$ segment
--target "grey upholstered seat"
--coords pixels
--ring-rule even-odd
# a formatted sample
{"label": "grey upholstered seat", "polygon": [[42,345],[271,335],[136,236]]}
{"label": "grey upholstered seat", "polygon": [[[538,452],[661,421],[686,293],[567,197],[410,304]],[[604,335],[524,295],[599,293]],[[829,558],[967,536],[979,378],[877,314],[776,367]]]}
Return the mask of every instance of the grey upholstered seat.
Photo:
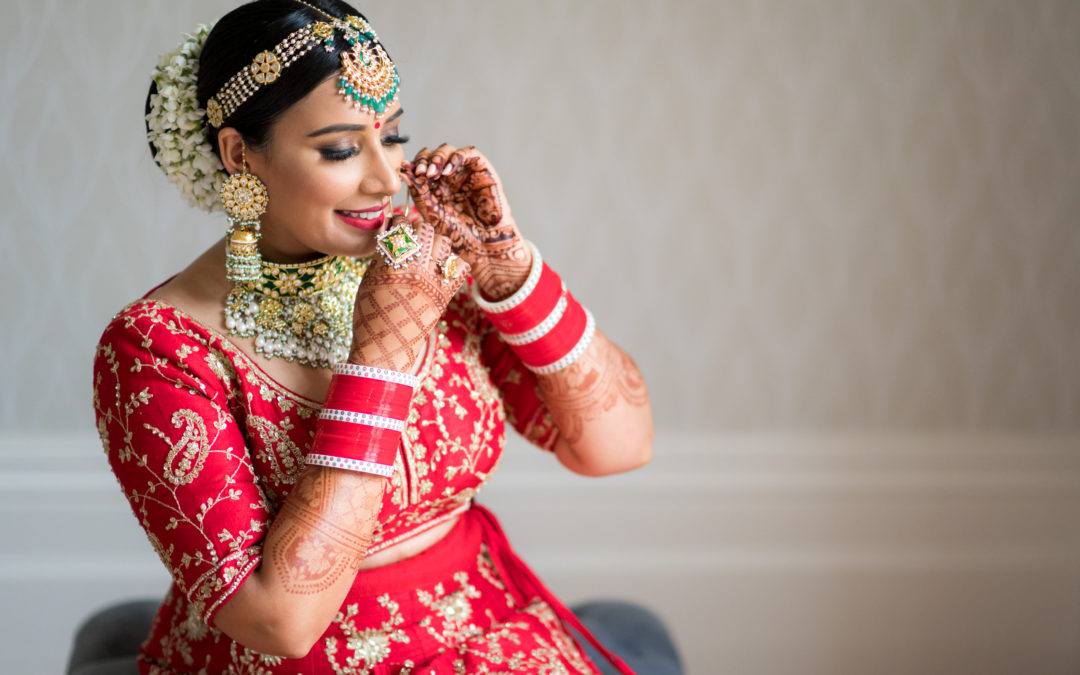
{"label": "grey upholstered seat", "polygon": [[[604,645],[619,655],[640,675],[676,675],[682,672],[680,660],[670,634],[657,616],[642,606],[620,601],[592,601],[571,608]],[[68,675],[138,675],[136,655],[142,642],[148,635],[151,621],[159,605],[158,600],[136,600],[110,606],[90,616],[80,627],[76,633],[67,671]],[[607,673],[614,672],[586,641],[582,641],[591,658]]]}

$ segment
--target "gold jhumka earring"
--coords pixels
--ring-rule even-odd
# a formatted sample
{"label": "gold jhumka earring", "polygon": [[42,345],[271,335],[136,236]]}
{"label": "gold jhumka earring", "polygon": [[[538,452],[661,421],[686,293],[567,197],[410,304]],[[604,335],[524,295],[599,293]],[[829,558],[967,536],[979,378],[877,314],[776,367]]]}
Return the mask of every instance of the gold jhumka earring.
{"label": "gold jhumka earring", "polygon": [[222,186],[219,192],[229,223],[226,257],[226,278],[233,282],[256,281],[260,278],[262,262],[257,243],[261,235],[259,218],[265,211],[268,204],[268,192],[260,179],[247,171],[246,156],[246,147],[242,140],[242,171],[229,177]]}

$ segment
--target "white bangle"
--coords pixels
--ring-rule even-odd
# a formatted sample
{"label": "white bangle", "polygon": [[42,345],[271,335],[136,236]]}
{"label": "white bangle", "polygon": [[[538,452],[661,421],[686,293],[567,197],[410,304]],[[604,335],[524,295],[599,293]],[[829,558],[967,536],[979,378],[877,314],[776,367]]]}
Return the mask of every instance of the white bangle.
{"label": "white bangle", "polygon": [[568,306],[567,291],[564,283],[562,289],[562,295],[550,314],[539,324],[532,329],[521,333],[511,334],[502,334],[504,341],[512,345],[522,345],[536,341],[552,330],[562,317]]}
{"label": "white bangle", "polygon": [[532,250],[532,260],[528,276],[521,288],[508,298],[495,302],[488,301],[483,298],[478,285],[474,282],[470,290],[471,295],[479,307],[486,313],[493,314],[505,312],[522,303],[534,290],[540,279],[543,268],[543,262],[540,252],[532,242],[526,242]]}
{"label": "white bangle", "polygon": [[319,419],[323,419],[369,426],[400,432],[404,430],[406,422],[398,419],[370,414],[344,410],[323,408],[319,414]]}
{"label": "white bangle", "polygon": [[361,377],[409,386],[414,389],[418,387],[420,381],[418,377],[412,374],[370,366],[347,363],[339,363],[333,365],[333,374],[338,375],[343,375]]}
{"label": "white bangle", "polygon": [[305,457],[305,464],[310,465],[315,465],[373,474],[385,477],[392,477],[394,473],[394,467],[366,461],[319,454],[310,454]]}
{"label": "white bangle", "polygon": [[586,316],[586,324],[584,332],[578,342],[568,354],[557,361],[546,366],[534,367],[524,363],[522,364],[531,371],[537,374],[550,374],[566,368],[575,362],[586,350],[590,344],[595,334],[595,322],[593,316],[588,309],[584,309]]}

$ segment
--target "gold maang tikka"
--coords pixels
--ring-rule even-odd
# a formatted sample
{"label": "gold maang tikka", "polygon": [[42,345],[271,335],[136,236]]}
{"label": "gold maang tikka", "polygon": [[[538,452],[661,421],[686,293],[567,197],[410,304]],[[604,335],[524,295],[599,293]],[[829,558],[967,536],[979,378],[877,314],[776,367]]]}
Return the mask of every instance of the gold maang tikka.
{"label": "gold maang tikka", "polygon": [[259,178],[247,171],[245,144],[241,140],[242,160],[242,172],[229,176],[222,186],[219,194],[229,222],[228,237],[226,247],[226,277],[229,281],[242,282],[258,280],[261,274],[262,262],[257,243],[261,235],[259,218],[265,211],[268,204],[268,191]]}
{"label": "gold maang tikka", "polygon": [[222,128],[238,108],[260,90],[277,82],[291,65],[318,46],[331,53],[335,50],[335,35],[340,34],[350,47],[340,53],[342,67],[339,79],[339,92],[353,108],[372,114],[378,121],[399,96],[400,80],[394,64],[386,53],[370,24],[364,19],[354,15],[338,18],[303,0],[296,0],[327,19],[306,25],[292,32],[271,49],[258,53],[250,63],[227,80],[218,92],[206,101],[206,119],[215,128]]}

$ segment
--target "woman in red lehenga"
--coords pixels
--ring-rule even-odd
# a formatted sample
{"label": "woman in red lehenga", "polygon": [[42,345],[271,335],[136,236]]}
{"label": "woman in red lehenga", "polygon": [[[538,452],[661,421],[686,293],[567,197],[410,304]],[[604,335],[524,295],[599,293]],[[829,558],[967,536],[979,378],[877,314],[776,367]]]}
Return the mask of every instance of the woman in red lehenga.
{"label": "woman in red lehenga", "polygon": [[[174,580],[137,658],[142,673],[569,673],[632,672],[560,603],[513,553],[496,519],[472,499],[496,468],[503,450],[505,421],[579,475],[602,475],[631,470],[649,461],[653,430],[645,385],[634,362],[595,328],[593,320],[519,232],[494,169],[477,150],[444,145],[404,162],[397,70],[370,26],[354,9],[336,0],[261,0],[228,13],[211,32],[203,26],[158,66],[147,107],[147,126],[155,159],[193,204],[228,214],[228,236],[171,279],[121,311],[104,331],[95,357],[94,398],[99,431],[111,465],[136,517]],[[418,208],[394,213],[390,199],[405,181]]]}

